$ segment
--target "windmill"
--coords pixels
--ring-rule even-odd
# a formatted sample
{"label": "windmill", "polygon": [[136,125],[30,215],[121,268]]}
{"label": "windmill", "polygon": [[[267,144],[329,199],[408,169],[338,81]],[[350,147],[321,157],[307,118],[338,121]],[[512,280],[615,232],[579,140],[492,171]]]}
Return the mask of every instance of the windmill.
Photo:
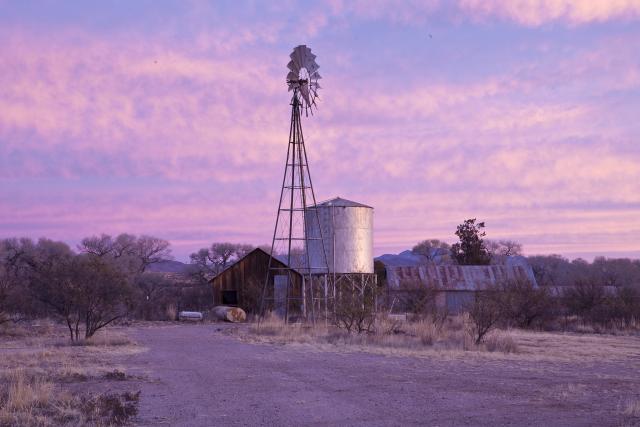
{"label": "windmill", "polygon": [[293,92],[291,100],[291,119],[287,154],[267,273],[263,287],[260,308],[261,317],[268,310],[272,310],[284,317],[285,322],[289,321],[291,314],[315,321],[317,311],[322,308],[322,300],[326,313],[328,296],[327,285],[328,262],[322,246],[323,260],[313,260],[321,265],[313,265],[309,254],[310,242],[315,240],[317,244],[324,245],[322,236],[310,236],[306,227],[320,228],[315,198],[301,124],[301,112],[304,111],[306,116],[317,108],[316,102],[320,86],[317,81],[322,78],[318,72],[319,66],[315,61],[316,57],[306,45],[299,45],[291,53],[286,80],[289,92]]}

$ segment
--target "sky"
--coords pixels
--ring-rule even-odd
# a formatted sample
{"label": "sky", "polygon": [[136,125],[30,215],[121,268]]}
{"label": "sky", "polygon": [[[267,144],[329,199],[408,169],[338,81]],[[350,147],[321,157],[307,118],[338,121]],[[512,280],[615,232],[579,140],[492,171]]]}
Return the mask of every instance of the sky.
{"label": "sky", "polygon": [[374,206],[374,254],[397,253],[428,237],[454,242],[456,226],[469,217],[485,221],[487,238],[518,240],[527,255],[553,253],[590,259],[597,255],[640,258],[640,0],[576,0],[268,1],[0,1],[0,236],[48,237],[75,245],[86,235],[123,233],[148,234],[170,240],[176,260],[187,261],[189,254],[216,241],[270,244],[285,161],[291,108],[286,82],[288,55],[296,45],[307,44],[316,55],[322,77],[318,112],[302,121],[314,187],[318,200],[339,196]]}

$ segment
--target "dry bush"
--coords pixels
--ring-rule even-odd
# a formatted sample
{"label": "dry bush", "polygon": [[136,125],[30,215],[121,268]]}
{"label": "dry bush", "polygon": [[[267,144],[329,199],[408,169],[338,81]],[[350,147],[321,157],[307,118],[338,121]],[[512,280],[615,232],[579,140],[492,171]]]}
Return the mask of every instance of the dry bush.
{"label": "dry bush", "polygon": [[362,290],[353,285],[347,284],[339,288],[334,307],[334,326],[345,330],[350,333],[354,332],[359,334],[373,332],[374,324],[376,320],[376,302],[378,289],[374,286],[365,286]]}
{"label": "dry bush", "polygon": [[487,351],[492,352],[501,352],[506,354],[511,353],[518,353],[518,347],[514,339],[509,335],[501,333],[495,333],[490,335],[486,338],[484,346]]}
{"label": "dry bush", "polygon": [[622,414],[628,417],[635,418],[640,418],[640,400],[634,399],[636,400],[629,400],[623,404],[621,410]]}
{"label": "dry bush", "polygon": [[0,324],[0,336],[11,337],[23,337],[28,335],[28,331],[20,325],[9,322]]}
{"label": "dry bush", "polygon": [[423,346],[431,346],[439,339],[443,337],[443,328],[434,322],[426,320],[409,323],[404,327],[407,333],[417,338]]}
{"label": "dry bush", "polygon": [[167,320],[173,321],[177,320],[178,313],[175,305],[172,304],[167,306],[166,310],[166,314]]}
{"label": "dry bush", "polygon": [[468,308],[468,327],[476,345],[481,344],[487,334],[497,327],[498,323],[501,319],[501,312],[500,307],[496,302],[493,291],[477,292],[474,299]]}
{"label": "dry bush", "polygon": [[100,394],[87,399],[82,399],[82,410],[85,416],[90,420],[109,424],[110,425],[121,425],[126,424],[131,417],[137,415],[140,391],[136,392],[127,392],[119,394],[115,393]]}
{"label": "dry bush", "polygon": [[584,395],[587,387],[583,384],[569,383],[567,384],[563,384],[556,388],[555,393],[552,394],[552,396],[562,401],[573,400]]}
{"label": "dry bush", "polygon": [[119,394],[100,394],[88,397],[73,396],[57,389],[55,384],[38,376],[28,374],[22,368],[14,371],[0,382],[0,426],[40,426],[81,425],[104,426],[121,425],[127,423],[129,419],[137,414],[140,392],[135,393],[127,392]]}
{"label": "dry bush", "polygon": [[417,318],[430,314],[435,310],[435,301],[437,293],[436,288],[426,286],[419,281],[404,281],[400,283],[399,289],[395,293],[399,305],[398,309],[406,312]]}
{"label": "dry bush", "polygon": [[541,325],[549,321],[553,317],[555,313],[553,301],[547,288],[537,287],[527,280],[514,280],[501,283],[491,289],[493,298],[501,313],[502,321],[508,325],[523,328],[530,328]]}
{"label": "dry bush", "polygon": [[318,337],[326,334],[328,329],[324,326],[319,324],[314,326],[297,323],[291,323],[285,324],[284,319],[272,313],[269,313],[257,323],[251,324],[249,328],[250,333],[257,336],[271,337],[283,342],[308,342],[317,341]]}
{"label": "dry bush", "polygon": [[322,325],[285,324],[282,318],[269,315],[258,324],[249,325],[248,333],[264,341],[282,343],[305,343],[328,344],[339,346],[356,346],[414,350],[459,351],[467,351],[471,350],[510,353],[515,353],[519,350],[509,332],[488,335],[485,343],[478,345],[469,329],[469,315],[451,316],[444,322],[435,317],[428,316],[418,321],[400,321],[396,318],[380,316],[375,319],[370,333],[362,334],[350,333],[345,329]]}
{"label": "dry bush", "polygon": [[19,369],[10,374],[0,386],[0,425],[7,426],[35,426],[62,425],[74,420],[81,418],[81,414],[72,397],[64,393],[55,393],[55,386],[50,382],[27,375],[24,370]]}

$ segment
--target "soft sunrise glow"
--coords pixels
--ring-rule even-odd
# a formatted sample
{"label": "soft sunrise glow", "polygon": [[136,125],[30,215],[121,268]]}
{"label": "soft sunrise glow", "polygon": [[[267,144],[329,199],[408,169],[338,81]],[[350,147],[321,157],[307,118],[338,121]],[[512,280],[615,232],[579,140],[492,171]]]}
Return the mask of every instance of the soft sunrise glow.
{"label": "soft sunrise glow", "polygon": [[118,7],[82,2],[30,5],[26,2],[0,2],[0,225],[0,236],[52,237],[75,245],[83,236],[102,233],[145,233],[170,240],[177,260],[186,260],[190,253],[217,240],[261,244],[270,242],[286,153],[290,109],[285,77],[289,51],[297,44],[307,43],[318,56],[323,87],[317,115],[302,119],[315,189],[320,200],[340,195],[375,207],[375,253],[398,252],[427,237],[453,241],[456,225],[473,216],[486,221],[488,238],[522,241],[526,254],[553,253],[591,258],[595,255],[640,257],[640,1],[622,0],[603,2],[461,0],[457,2],[388,2],[352,1],[309,2],[302,5],[259,3],[240,7],[224,2],[124,2]]}

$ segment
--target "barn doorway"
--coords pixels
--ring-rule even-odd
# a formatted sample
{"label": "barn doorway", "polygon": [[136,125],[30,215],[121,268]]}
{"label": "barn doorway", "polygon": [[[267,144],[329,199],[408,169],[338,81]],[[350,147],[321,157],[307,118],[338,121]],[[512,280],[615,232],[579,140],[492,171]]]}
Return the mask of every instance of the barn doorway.
{"label": "barn doorway", "polygon": [[222,293],[222,305],[237,306],[238,304],[238,294],[236,290],[223,290]]}

